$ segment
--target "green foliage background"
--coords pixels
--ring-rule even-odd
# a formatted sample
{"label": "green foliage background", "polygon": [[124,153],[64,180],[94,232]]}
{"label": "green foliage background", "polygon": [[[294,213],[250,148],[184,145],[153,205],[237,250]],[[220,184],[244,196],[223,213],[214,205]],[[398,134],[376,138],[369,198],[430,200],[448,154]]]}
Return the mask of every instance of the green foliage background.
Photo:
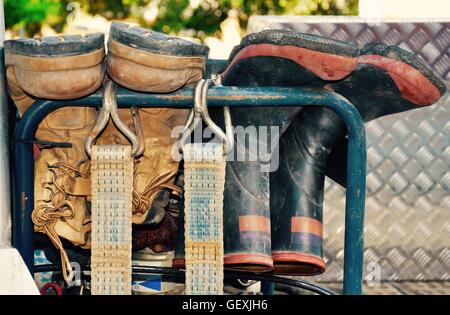
{"label": "green foliage background", "polygon": [[[196,32],[199,37],[214,34],[220,30],[220,23],[228,17],[228,12],[233,8],[237,13],[241,26],[245,29],[249,16],[256,14],[264,15],[268,14],[279,15],[287,14],[298,15],[357,15],[358,0],[197,0],[198,6],[192,7],[189,0],[80,0],[76,1],[66,0],[4,0],[5,10],[6,27],[15,31],[20,30],[24,31],[25,35],[32,36],[39,33],[41,27],[44,23],[48,24],[59,32],[63,29],[67,16],[70,12],[66,10],[67,4],[71,2],[78,2],[81,8],[93,15],[98,14],[110,19],[134,19],[144,26],[168,33],[176,33],[184,29],[190,29]],[[157,1],[159,13],[156,19],[149,24],[142,16],[143,8],[153,1]]]}

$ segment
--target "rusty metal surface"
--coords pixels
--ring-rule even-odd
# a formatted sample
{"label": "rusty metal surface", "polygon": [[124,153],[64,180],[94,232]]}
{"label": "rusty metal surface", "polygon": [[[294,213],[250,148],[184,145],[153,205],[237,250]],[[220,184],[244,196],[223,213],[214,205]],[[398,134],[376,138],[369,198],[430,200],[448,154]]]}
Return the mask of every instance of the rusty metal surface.
{"label": "rusty metal surface", "polygon": [[[448,93],[439,103],[431,107],[394,115],[376,120],[367,124],[368,158],[365,245],[366,278],[372,277],[379,270],[380,280],[450,280],[450,97]],[[450,21],[390,23],[371,25],[358,18],[342,18],[298,17],[292,18],[257,17],[250,20],[249,32],[270,28],[283,28],[308,33],[312,33],[355,42],[361,47],[370,42],[381,42],[401,47],[414,52],[424,59],[449,85],[450,79]],[[317,279],[324,282],[342,281],[345,194],[341,187],[328,180],[326,187],[324,214],[325,234],[324,249],[328,270]]]}

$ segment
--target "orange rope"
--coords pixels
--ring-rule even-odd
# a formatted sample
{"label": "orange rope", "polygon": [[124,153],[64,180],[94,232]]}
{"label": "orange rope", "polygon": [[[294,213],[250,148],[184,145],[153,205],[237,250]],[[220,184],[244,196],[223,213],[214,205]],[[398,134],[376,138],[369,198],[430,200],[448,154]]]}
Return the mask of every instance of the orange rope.
{"label": "orange rope", "polygon": [[[68,282],[72,280],[74,274],[67,254],[61,241],[55,229],[55,226],[58,220],[72,219],[75,213],[73,205],[68,199],[67,193],[65,191],[68,180],[68,178],[74,179],[78,174],[83,175],[78,169],[64,162],[59,162],[53,166],[48,166],[48,170],[52,173],[52,182],[46,185],[45,189],[50,189],[51,193],[50,199],[52,203],[48,204],[42,205],[33,210],[32,215],[32,220],[39,231],[46,233],[54,245],[60,252],[63,277],[66,282]],[[62,177],[62,185],[58,184],[58,180]]]}
{"label": "orange rope", "polygon": [[62,219],[72,218],[74,214],[74,209],[72,204],[67,200],[66,200],[52,207],[47,205],[43,205],[33,210],[32,215],[32,220],[36,227],[47,234],[54,245],[60,251],[62,270],[63,276],[66,282],[72,281],[73,273],[68,256],[59,237],[55,230],[56,221]]}
{"label": "orange rope", "polygon": [[[67,282],[72,280],[73,273],[68,256],[58,235],[56,232],[55,227],[57,220],[61,220],[73,218],[75,211],[72,203],[68,200],[68,196],[66,192],[67,188],[68,179],[75,179],[78,175],[85,176],[86,174],[65,162],[60,161],[54,165],[48,166],[48,170],[52,172],[52,182],[44,187],[51,190],[51,205],[43,205],[33,210],[32,215],[32,220],[40,232],[46,233],[54,245],[60,252],[63,277]],[[176,173],[167,172],[153,178],[147,185],[143,192],[139,192],[133,188],[132,197],[133,207],[132,214],[144,213],[150,209],[152,197],[164,188],[172,190],[173,193],[180,194],[182,189],[175,184],[169,183],[175,178]],[[60,184],[57,182],[61,179]],[[136,175],[136,167],[134,172]]]}

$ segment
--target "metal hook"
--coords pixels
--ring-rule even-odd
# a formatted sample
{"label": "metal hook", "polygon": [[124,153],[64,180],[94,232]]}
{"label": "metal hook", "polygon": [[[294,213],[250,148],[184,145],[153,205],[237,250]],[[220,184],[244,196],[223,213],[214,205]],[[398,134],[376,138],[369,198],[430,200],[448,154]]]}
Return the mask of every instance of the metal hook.
{"label": "metal hook", "polygon": [[116,91],[117,87],[113,81],[106,79],[104,84],[103,95],[103,100],[98,117],[97,118],[96,124],[87,139],[85,145],[85,149],[88,156],[91,157],[91,149],[95,140],[108,124],[110,116],[111,117],[116,127],[132,144],[132,157],[137,156],[143,147],[139,139],[121,120],[118,112]]}
{"label": "metal hook", "polygon": [[[232,121],[231,114],[229,106],[224,106],[224,114],[225,132],[228,140],[227,145],[226,152],[227,154],[231,152],[234,147],[234,128],[232,124]],[[215,86],[222,86],[222,78],[221,74],[212,74],[211,77],[212,81],[214,82]]]}
{"label": "metal hook", "polygon": [[199,124],[201,119],[200,114],[195,110],[198,105],[201,101],[201,95],[202,87],[206,80],[202,79],[198,81],[194,89],[194,106],[190,111],[184,127],[181,133],[181,136],[178,142],[178,149],[181,154],[183,151],[183,147],[186,142],[191,134]]}
{"label": "metal hook", "polygon": [[218,126],[214,123],[209,114],[207,104],[207,93],[210,86],[215,85],[217,86],[220,85],[220,78],[215,80],[209,79],[203,84],[202,91],[202,95],[201,110],[200,114],[203,119],[207,125],[211,128],[213,132],[221,138],[225,143],[225,153],[228,154],[233,149],[234,143],[234,133],[232,124],[231,119],[231,115],[230,110],[228,106],[224,106],[224,110],[225,132]]}
{"label": "metal hook", "polygon": [[143,154],[145,149],[145,142],[143,130],[140,118],[139,109],[140,108],[135,107],[131,107],[131,112],[133,123],[137,138],[138,138],[139,148],[135,156],[139,156]]}
{"label": "metal hook", "polygon": [[204,120],[208,127],[210,127],[215,134],[225,142],[225,148],[226,146],[225,154],[228,154],[234,148],[234,132],[231,120],[231,114],[228,106],[224,106],[225,132],[218,126],[214,123],[209,114],[207,104],[207,94],[209,87],[213,85],[220,86],[221,84],[220,75],[213,79],[201,80],[196,84],[194,92],[194,105],[189,114],[179,142],[179,151],[182,152],[182,148],[189,136],[198,125],[201,120]]}

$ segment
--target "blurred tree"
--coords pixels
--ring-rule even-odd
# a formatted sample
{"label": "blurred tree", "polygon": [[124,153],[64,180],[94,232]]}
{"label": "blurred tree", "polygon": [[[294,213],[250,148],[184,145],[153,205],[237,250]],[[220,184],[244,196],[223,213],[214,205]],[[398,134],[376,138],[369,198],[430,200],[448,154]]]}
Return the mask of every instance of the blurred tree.
{"label": "blurred tree", "polygon": [[24,30],[27,35],[32,36],[39,32],[42,25],[45,22],[52,24],[52,22],[57,23],[59,14],[60,14],[62,7],[61,1],[55,0],[5,0],[4,2],[5,22],[6,28],[19,30],[20,29]]}
{"label": "blurred tree", "polygon": [[[42,23],[48,23],[60,31],[66,21],[66,17],[71,12],[66,9],[70,2],[77,2],[82,9],[94,15],[98,14],[110,19],[122,19],[131,18],[136,20],[141,24],[166,33],[176,33],[186,29],[194,31],[198,37],[214,34],[220,30],[220,23],[227,18],[230,11],[236,14],[242,28],[246,27],[249,16],[256,14],[264,15],[269,14],[278,15],[282,14],[305,15],[357,15],[358,0],[104,0],[100,1],[94,0],[5,0],[6,24],[8,28],[15,28],[20,27],[25,28],[27,35],[33,35],[38,32]],[[153,10],[152,18],[148,18],[146,13],[149,9]]]}
{"label": "blurred tree", "polygon": [[220,23],[228,17],[228,12],[232,9],[236,12],[242,28],[246,27],[249,16],[257,14],[262,15],[279,15],[283,14],[304,15],[357,15],[358,0],[275,0],[271,1],[267,0],[160,0],[152,0],[159,2],[159,14],[157,20],[148,26],[152,26],[154,29],[166,32],[178,32],[183,29],[187,28],[211,34],[220,30]]}

